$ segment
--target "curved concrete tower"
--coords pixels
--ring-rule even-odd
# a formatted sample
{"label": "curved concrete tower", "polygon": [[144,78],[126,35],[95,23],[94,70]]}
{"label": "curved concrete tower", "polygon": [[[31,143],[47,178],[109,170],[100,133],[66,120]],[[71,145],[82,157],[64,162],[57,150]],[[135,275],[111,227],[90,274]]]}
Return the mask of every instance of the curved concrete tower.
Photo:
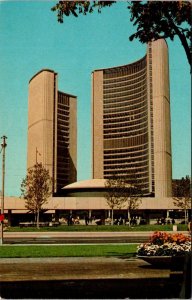
{"label": "curved concrete tower", "polygon": [[152,117],[153,131],[154,159],[154,173],[155,191],[155,195],[161,197],[172,196],[172,166],[171,143],[171,133],[170,110],[170,101],[169,78],[168,46],[164,40],[160,40],[149,44],[148,51],[149,69],[150,67],[149,74],[150,86],[152,94],[151,96],[153,113]]}
{"label": "curved concrete tower", "polygon": [[152,194],[156,197],[166,197],[171,196],[172,166],[171,153],[170,107],[169,86],[168,55],[168,49],[165,40],[159,40],[149,44],[147,50],[146,56],[136,62],[126,65],[105,69],[97,70],[92,73],[92,142],[93,146],[92,153],[92,162],[93,178],[109,178],[114,175],[126,178],[132,183],[137,183],[142,189],[145,194]]}
{"label": "curved concrete tower", "polygon": [[34,75],[29,82],[28,128],[28,142],[27,165],[28,168],[33,167],[36,162],[41,162],[45,168],[49,170],[50,176],[54,179],[53,192],[58,192],[63,186],[76,181],[77,175],[76,167],[77,165],[77,138],[76,103],[76,96],[71,95],[58,91],[57,84],[57,73],[51,70],[45,69]]}

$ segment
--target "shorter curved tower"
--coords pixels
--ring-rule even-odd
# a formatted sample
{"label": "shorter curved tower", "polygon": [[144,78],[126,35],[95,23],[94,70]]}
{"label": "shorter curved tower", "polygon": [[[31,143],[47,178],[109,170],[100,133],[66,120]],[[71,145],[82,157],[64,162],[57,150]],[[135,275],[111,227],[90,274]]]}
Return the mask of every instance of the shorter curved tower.
{"label": "shorter curved tower", "polygon": [[115,176],[126,178],[130,183],[139,185],[142,189],[144,194],[152,194],[156,197],[166,197],[171,196],[172,166],[171,157],[170,103],[169,90],[168,54],[167,43],[163,40],[159,40],[149,44],[146,56],[132,64],[106,69],[97,70],[92,73],[92,139],[93,143],[92,162],[93,178],[109,178]]}
{"label": "shorter curved tower", "polygon": [[57,86],[57,73],[49,69],[45,69],[34,75],[29,82],[29,95],[28,118],[28,142],[27,165],[28,168],[33,167],[36,162],[42,162],[45,168],[49,170],[50,176],[54,179],[53,188],[53,192],[57,192],[64,186],[76,181],[77,175],[76,167],[77,165],[77,132],[76,109],[77,101],[76,96],[71,95],[58,91]]}

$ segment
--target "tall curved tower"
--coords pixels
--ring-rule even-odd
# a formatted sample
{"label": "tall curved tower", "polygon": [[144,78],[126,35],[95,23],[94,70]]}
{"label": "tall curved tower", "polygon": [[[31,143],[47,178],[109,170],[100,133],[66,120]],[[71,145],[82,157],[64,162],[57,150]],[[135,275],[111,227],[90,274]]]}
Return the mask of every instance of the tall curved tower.
{"label": "tall curved tower", "polygon": [[36,162],[41,162],[45,168],[49,170],[49,174],[53,179],[53,192],[58,192],[63,186],[76,181],[77,175],[77,130],[76,109],[77,101],[76,96],[71,95],[58,91],[57,84],[57,73],[48,69],[44,69],[33,76],[29,82],[28,120],[28,142],[27,165],[28,168],[33,167]]}
{"label": "tall curved tower", "polygon": [[171,134],[170,123],[169,71],[168,70],[168,51],[166,42],[162,39],[148,44],[146,56],[135,62],[127,65],[105,69],[97,70],[92,73],[92,142],[93,146],[92,157],[92,162],[93,178],[109,178],[114,175],[121,177],[127,178],[131,183],[139,185],[142,189],[144,194],[152,194],[156,197],[166,197],[171,196],[172,184]]}

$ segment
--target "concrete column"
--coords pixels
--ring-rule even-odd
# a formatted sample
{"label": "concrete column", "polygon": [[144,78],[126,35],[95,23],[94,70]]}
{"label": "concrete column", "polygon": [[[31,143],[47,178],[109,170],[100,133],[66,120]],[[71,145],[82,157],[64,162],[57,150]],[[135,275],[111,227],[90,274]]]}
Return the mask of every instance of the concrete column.
{"label": "concrete column", "polygon": [[172,193],[172,166],[171,143],[171,133],[170,110],[170,103],[169,80],[168,53],[167,43],[162,39],[152,43],[152,78],[153,92],[153,118],[154,152],[154,163],[155,185],[155,197],[171,197]]}
{"label": "concrete column", "polygon": [[89,210],[89,220],[91,218],[92,214],[92,210]]}
{"label": "concrete column", "polygon": [[108,213],[108,218],[111,218],[111,210],[109,208]]}
{"label": "concrete column", "polygon": [[103,157],[103,71],[101,70],[97,70],[92,73],[92,169],[93,175],[92,173],[93,178],[103,178],[104,174],[103,173],[103,159],[98,159],[98,157]]}

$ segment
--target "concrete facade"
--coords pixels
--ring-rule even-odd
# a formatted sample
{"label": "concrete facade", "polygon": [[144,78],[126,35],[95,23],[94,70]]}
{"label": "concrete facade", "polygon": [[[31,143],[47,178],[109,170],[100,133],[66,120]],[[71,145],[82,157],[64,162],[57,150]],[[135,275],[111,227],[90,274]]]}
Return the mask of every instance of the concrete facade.
{"label": "concrete facade", "polygon": [[[63,188],[63,195],[58,197],[50,197],[47,202],[43,207],[44,212],[41,219],[47,219],[51,220],[52,217],[59,219],[70,214],[74,216],[83,215],[86,213],[90,216],[102,216],[106,218],[111,218],[111,210],[107,203],[105,196],[106,191],[105,186],[105,179],[91,179],[77,182],[68,185]],[[133,214],[145,218],[150,222],[150,220],[160,217],[164,217],[168,218],[172,215],[181,215],[182,213],[179,207],[174,204],[174,199],[170,197],[163,197],[159,198],[149,197],[141,197],[139,200],[139,205]],[[24,220],[33,220],[33,215],[25,207],[25,200],[18,197],[5,197],[4,206],[5,215],[11,225],[12,221],[15,225]],[[114,210],[114,214],[127,216],[127,206],[126,201],[122,207]],[[176,218],[180,219],[180,217]]]}
{"label": "concrete facade", "polygon": [[[79,197],[79,195],[75,197],[50,197],[47,203],[43,205],[43,209],[45,210],[45,214],[53,214],[57,215],[61,214],[65,211],[66,214],[70,212],[76,214],[80,211],[85,211],[89,212],[89,215],[95,215],[95,212],[105,212],[107,218],[111,216],[111,210],[107,204],[106,200],[104,196],[96,197],[93,196]],[[139,207],[135,210],[135,214],[146,215],[151,215],[158,214],[162,216],[169,216],[169,211],[173,211],[177,212],[179,209],[175,206],[173,202],[173,198],[167,198],[169,197],[161,198],[149,198],[145,197],[147,198],[142,198]],[[25,200],[18,197],[5,197],[5,206],[4,211],[6,218],[12,219],[14,214],[21,215],[25,214],[30,217],[29,211],[25,207]],[[121,209],[115,210],[120,214],[122,212],[127,210],[126,203]]]}
{"label": "concrete facade", "polygon": [[[51,210],[54,212],[57,210],[90,210],[88,209],[95,210],[108,210],[110,209],[104,197],[82,197],[76,196],[78,197],[50,197],[47,203],[43,205],[43,209]],[[179,209],[173,203],[173,198],[147,198],[142,198],[141,204],[138,209],[145,210],[164,210]],[[5,197],[5,215],[10,209],[14,213],[20,213],[22,212],[27,213],[28,211],[25,207],[25,200],[18,197]],[[127,209],[126,208],[121,209]]]}
{"label": "concrete facade", "polygon": [[[104,179],[90,179],[88,180],[79,181],[68,185],[63,188],[63,196],[55,197],[50,197],[47,203],[43,205],[43,209],[54,210],[82,210],[86,209],[99,210],[110,210],[105,197],[106,190],[105,186],[106,180]],[[141,202],[138,208],[142,210],[163,210],[180,209],[174,205],[174,199],[170,197],[159,198],[149,197],[141,197]],[[5,197],[5,211],[9,210],[18,211],[26,211],[25,204],[25,200],[21,198],[17,197]],[[126,209],[126,203],[124,208],[123,206],[121,209]]]}
{"label": "concrete facade", "polygon": [[66,185],[76,181],[77,177],[77,122],[76,118],[77,110],[77,100],[76,96],[71,95],[58,91],[57,75],[54,71],[45,69],[34,75],[29,82],[29,95],[28,118],[28,137],[27,160],[27,167],[29,168],[33,167],[36,162],[41,162],[45,168],[49,170],[50,175],[53,179],[53,192],[56,192]]}
{"label": "concrete facade", "polygon": [[172,188],[171,184],[172,178],[171,139],[170,118],[169,74],[168,63],[168,49],[165,40],[159,40],[148,44],[146,56],[132,64],[106,69],[96,70],[92,74],[92,162],[93,178],[109,178],[114,175],[128,179],[130,183],[139,185],[145,194],[152,194],[157,198],[166,197],[170,197],[172,193]]}
{"label": "concrete facade", "polygon": [[172,166],[171,143],[171,133],[170,110],[170,102],[169,79],[168,57],[168,53],[167,44],[162,40],[158,41],[152,47],[153,43],[149,47],[149,55],[151,50],[152,62],[152,88],[153,110],[153,123],[154,165],[155,195],[162,196],[170,196],[172,192]]}

